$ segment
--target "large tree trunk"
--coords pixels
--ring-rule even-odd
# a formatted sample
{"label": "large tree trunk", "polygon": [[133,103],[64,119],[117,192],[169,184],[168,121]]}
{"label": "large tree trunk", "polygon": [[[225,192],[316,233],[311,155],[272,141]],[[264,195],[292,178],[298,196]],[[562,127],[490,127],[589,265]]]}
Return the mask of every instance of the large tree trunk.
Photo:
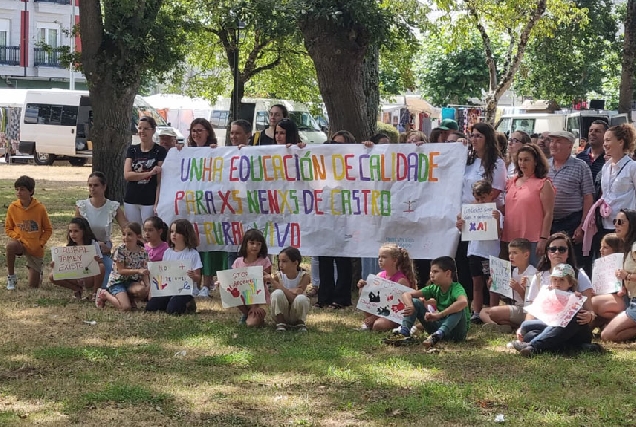
{"label": "large tree trunk", "polygon": [[370,48],[364,61],[364,72],[363,79],[364,91],[366,99],[366,115],[370,128],[370,135],[375,134],[377,130],[377,125],[380,101],[379,86],[379,49],[376,45]]}
{"label": "large tree trunk", "polygon": [[328,20],[319,18],[301,26],[306,48],[315,65],[320,91],[326,106],[330,121],[330,129],[334,132],[341,130],[347,130],[353,134],[357,141],[367,140],[373,134],[373,128],[369,121],[366,95],[364,89],[364,60],[367,53],[368,42],[357,39],[354,31],[346,29]]}
{"label": "large tree trunk", "polygon": [[632,103],[634,96],[634,75],[636,71],[635,67],[636,53],[636,0],[628,0],[626,17],[624,25],[624,40],[621,79],[619,101],[618,109],[619,113],[627,113],[630,121],[632,120],[631,114],[632,108]]}

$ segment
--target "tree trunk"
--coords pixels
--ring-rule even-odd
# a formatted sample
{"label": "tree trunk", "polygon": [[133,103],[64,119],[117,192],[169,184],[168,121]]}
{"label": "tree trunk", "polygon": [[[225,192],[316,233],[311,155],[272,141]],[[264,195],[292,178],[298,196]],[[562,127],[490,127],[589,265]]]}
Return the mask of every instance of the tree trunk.
{"label": "tree trunk", "polygon": [[118,87],[113,87],[107,84],[91,86],[90,95],[94,119],[91,135],[93,142],[93,159],[92,163],[93,171],[100,171],[105,174],[108,185],[108,198],[122,202],[126,184],[124,177],[124,162],[127,149],[131,142],[132,128],[132,110],[136,89],[125,92],[121,92]]}
{"label": "tree trunk", "polygon": [[[233,113],[234,109],[235,99],[239,99],[239,106],[238,111],[240,116],[240,103],[244,95],[245,89],[245,83],[239,75],[237,90],[238,88],[238,98],[235,98],[235,90],[234,86],[231,93],[230,102],[230,111],[226,128],[226,133],[224,145],[227,146],[231,146],[230,135],[231,123],[239,119],[239,117],[233,117]],[[220,144],[222,141],[216,141]]]}
{"label": "tree trunk", "polygon": [[342,27],[325,19],[320,18],[304,23],[301,27],[306,48],[315,65],[320,91],[326,106],[330,121],[330,129],[334,132],[341,130],[347,130],[353,134],[357,141],[367,140],[372,134],[373,130],[368,118],[367,100],[364,88],[364,61],[367,51],[368,43],[357,39],[354,31]]}
{"label": "tree trunk", "polygon": [[628,113],[630,123],[632,120],[631,112],[632,110],[632,103],[634,96],[634,75],[636,71],[635,67],[636,53],[636,0],[628,0],[627,7],[627,11],[624,26],[624,40],[619,102],[618,109],[619,113]]}
{"label": "tree trunk", "polygon": [[379,48],[375,46],[370,47],[364,62],[364,72],[363,79],[364,91],[366,99],[366,115],[370,128],[370,136],[377,132],[377,126],[380,100],[379,89]]}

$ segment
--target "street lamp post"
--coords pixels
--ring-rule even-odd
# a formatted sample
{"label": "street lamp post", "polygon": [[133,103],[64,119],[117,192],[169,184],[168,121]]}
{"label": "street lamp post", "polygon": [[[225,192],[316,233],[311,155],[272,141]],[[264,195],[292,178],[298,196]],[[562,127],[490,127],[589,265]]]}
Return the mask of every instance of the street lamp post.
{"label": "street lamp post", "polygon": [[232,103],[233,107],[232,112],[232,120],[239,120],[239,115],[241,99],[242,98],[239,94],[239,64],[240,34],[240,30],[245,28],[245,24],[237,18],[236,22],[235,37],[235,46],[233,54],[233,98]]}

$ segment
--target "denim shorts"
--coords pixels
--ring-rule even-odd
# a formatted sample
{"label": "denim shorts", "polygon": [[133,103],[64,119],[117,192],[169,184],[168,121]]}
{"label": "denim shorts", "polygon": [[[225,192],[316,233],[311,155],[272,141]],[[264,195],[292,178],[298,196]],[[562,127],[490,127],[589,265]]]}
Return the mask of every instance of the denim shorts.
{"label": "denim shorts", "polygon": [[625,312],[628,317],[635,322],[636,322],[636,297],[631,299],[629,304],[626,309]]}
{"label": "denim shorts", "polygon": [[135,282],[131,281],[125,281],[127,282],[123,282],[115,284],[109,287],[108,290],[111,295],[115,296],[119,293],[123,292],[127,292],[129,287]]}

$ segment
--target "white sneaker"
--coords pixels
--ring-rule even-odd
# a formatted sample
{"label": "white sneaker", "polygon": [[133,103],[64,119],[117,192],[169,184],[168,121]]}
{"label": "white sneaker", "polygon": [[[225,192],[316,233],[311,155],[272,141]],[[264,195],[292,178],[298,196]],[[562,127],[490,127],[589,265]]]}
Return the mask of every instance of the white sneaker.
{"label": "white sneaker", "polygon": [[193,297],[197,297],[199,293],[199,288],[195,285],[194,287],[193,285],[193,290],[192,295]]}
{"label": "white sneaker", "polygon": [[17,285],[17,279],[16,275],[8,275],[7,280],[7,290],[15,290],[15,289]]}
{"label": "white sneaker", "polygon": [[199,290],[198,297],[201,298],[208,298],[209,296],[209,291],[208,287],[204,286]]}

